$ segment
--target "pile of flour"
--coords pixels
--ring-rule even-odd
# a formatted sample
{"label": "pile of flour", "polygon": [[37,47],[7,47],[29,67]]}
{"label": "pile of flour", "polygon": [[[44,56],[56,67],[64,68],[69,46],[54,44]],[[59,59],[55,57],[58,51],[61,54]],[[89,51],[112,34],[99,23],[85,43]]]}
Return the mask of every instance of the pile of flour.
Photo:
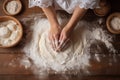
{"label": "pile of flour", "polygon": [[[77,43],[81,42],[86,44],[78,44],[80,51],[75,49],[76,50],[73,50],[73,46],[69,46],[69,49],[66,49],[65,54],[64,52],[59,54],[56,53],[47,49],[47,47],[50,48],[49,45],[50,44],[46,44],[46,40],[48,43],[47,35],[48,33],[46,32],[49,28],[50,27],[49,22],[46,18],[41,17],[37,15],[37,17],[33,16],[22,19],[21,21],[24,22],[25,25],[29,25],[27,29],[26,28],[27,33],[26,40],[26,44],[23,50],[24,51],[26,56],[32,60],[32,64],[34,64],[34,66],[31,66],[34,72],[38,74],[40,74],[44,72],[45,70],[47,73],[51,73],[51,71],[58,72],[63,72],[69,71],[78,72],[82,70],[82,72],[88,73],[88,72],[87,68],[91,66],[90,65],[89,61],[91,57],[90,54],[90,48],[92,44],[98,41],[100,41],[105,44],[108,49],[113,52],[115,52],[115,50],[112,44],[111,45],[112,37],[104,31],[99,25],[94,25],[83,20],[84,21],[79,21],[76,28],[75,29],[77,33],[78,34],[75,33],[78,39],[79,38],[82,36],[78,35],[79,34],[80,34],[79,28],[84,27],[89,27],[88,30],[85,30],[85,33],[81,40]],[[61,15],[61,16],[58,17],[59,23],[65,25],[66,21],[67,23],[69,19],[66,17]],[[77,51],[77,53],[75,55],[73,51]],[[92,28],[93,26],[97,26],[96,28]],[[25,24],[29,22],[32,24]],[[24,62],[24,58],[22,61],[23,62]],[[25,61],[25,62],[29,62],[27,61]],[[30,68],[30,63],[29,66]],[[28,29],[29,27],[29,31]],[[71,50],[72,48],[72,52]],[[27,66],[26,64],[25,66]],[[100,28],[97,28],[98,27]],[[56,54],[53,54],[54,53]]]}
{"label": "pile of flour", "polygon": [[13,1],[15,0],[8,2],[6,5],[6,9],[9,14],[16,14],[19,10],[20,5],[19,5],[18,1]]}
{"label": "pile of flour", "polygon": [[9,21],[1,22],[0,23],[0,46],[8,46],[14,44],[18,38],[21,31],[21,30],[18,26],[18,24],[12,20],[7,20]]}

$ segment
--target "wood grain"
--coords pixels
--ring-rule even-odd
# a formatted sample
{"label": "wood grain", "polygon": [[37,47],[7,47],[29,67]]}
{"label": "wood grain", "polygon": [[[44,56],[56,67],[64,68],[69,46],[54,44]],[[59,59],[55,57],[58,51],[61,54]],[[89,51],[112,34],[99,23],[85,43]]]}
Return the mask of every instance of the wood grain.
{"label": "wood grain", "polygon": [[[72,75],[66,75],[70,77],[69,78],[68,80],[120,80],[120,48],[120,35],[115,35],[118,37],[114,40],[116,41],[113,43],[115,47],[118,51],[118,55],[117,53],[114,57],[111,53],[105,51],[101,53],[99,53],[100,59],[101,61],[99,62],[94,59],[94,53],[90,55],[92,55],[92,57],[90,61],[91,65],[89,68],[90,74],[75,75],[71,74]],[[20,47],[21,48],[20,44],[19,44],[13,48],[5,49],[0,48],[0,80],[39,80],[28,67],[28,69],[25,69],[25,67],[20,65],[19,58],[23,58],[21,57],[25,54],[21,51]],[[42,10],[40,8],[36,7],[32,8],[28,8],[28,0],[21,0],[23,5],[23,8],[20,14],[16,16],[13,16],[20,20],[21,19],[28,15],[33,14],[42,13]],[[42,80],[66,80],[66,77],[64,75],[60,74],[51,74],[45,79],[39,79]],[[5,15],[2,8],[2,5],[5,0],[0,0],[0,16],[4,16]],[[113,13],[116,9],[116,11],[119,11],[120,9],[117,9],[116,6],[117,6],[115,2],[111,1],[112,3],[113,8],[112,9]],[[88,13],[88,16],[90,16],[92,15]],[[119,1],[117,0],[117,5]],[[14,66],[11,65],[14,64]],[[114,7],[115,4],[115,8]],[[25,26],[24,24],[23,26]]]}

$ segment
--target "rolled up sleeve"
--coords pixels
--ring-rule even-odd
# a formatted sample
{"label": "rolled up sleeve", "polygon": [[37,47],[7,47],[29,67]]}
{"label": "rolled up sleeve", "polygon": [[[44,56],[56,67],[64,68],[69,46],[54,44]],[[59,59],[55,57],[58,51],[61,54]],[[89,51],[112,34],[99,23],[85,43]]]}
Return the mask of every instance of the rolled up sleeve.
{"label": "rolled up sleeve", "polygon": [[81,0],[79,4],[80,9],[81,8],[88,9],[93,9],[99,7],[99,4],[100,0]]}
{"label": "rolled up sleeve", "polygon": [[38,6],[42,8],[43,7],[47,7],[52,6],[53,2],[53,0],[29,0],[29,7],[31,7]]}

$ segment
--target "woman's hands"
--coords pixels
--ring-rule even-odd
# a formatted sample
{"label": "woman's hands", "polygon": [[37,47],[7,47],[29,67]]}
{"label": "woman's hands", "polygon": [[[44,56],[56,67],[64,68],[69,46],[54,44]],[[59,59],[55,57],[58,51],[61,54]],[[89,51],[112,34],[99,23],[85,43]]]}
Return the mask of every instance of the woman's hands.
{"label": "woman's hands", "polygon": [[[77,24],[77,23],[85,14],[87,10],[88,9],[81,8],[78,6],[77,6],[74,11],[69,21],[66,26],[65,26],[61,32],[59,40],[60,44],[59,42],[58,50],[62,50],[61,49],[65,47],[63,46],[67,46],[66,45],[70,39],[69,39],[71,35],[73,30]],[[76,35],[77,35],[77,34],[76,33]]]}
{"label": "woman's hands", "polygon": [[[64,47],[69,40],[71,33],[74,28],[79,20],[83,17],[87,10],[83,8],[81,8],[78,6],[75,8],[73,13],[69,21],[66,26],[65,26],[62,30],[60,26],[58,26],[59,23],[57,19],[57,18],[56,12],[53,6],[50,6],[46,8],[42,8],[42,9],[46,15],[49,21],[51,26],[52,26],[50,30],[49,37],[51,43],[54,50],[59,50]],[[57,25],[57,26],[53,26],[53,24]]]}
{"label": "woman's hands", "polygon": [[71,33],[70,29],[68,27],[64,27],[62,30],[60,26],[54,26],[52,27],[51,28],[49,34],[49,39],[54,50],[57,51],[61,51],[62,48],[68,43]]}
{"label": "woman's hands", "polygon": [[66,26],[66,27],[63,28],[60,35],[59,40],[59,46],[57,47],[57,51],[61,51],[62,49],[63,48],[64,48],[70,39],[70,37],[72,33],[73,32],[69,29],[70,28]]}

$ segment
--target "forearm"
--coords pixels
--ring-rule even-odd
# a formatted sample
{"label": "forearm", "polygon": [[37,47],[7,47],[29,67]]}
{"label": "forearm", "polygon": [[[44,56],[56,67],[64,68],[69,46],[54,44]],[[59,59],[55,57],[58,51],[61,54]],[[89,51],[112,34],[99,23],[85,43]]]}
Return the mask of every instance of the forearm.
{"label": "forearm", "polygon": [[58,26],[59,25],[56,14],[55,10],[51,5],[50,7],[44,8],[42,8],[42,9],[47,17],[50,23],[51,27]]}
{"label": "forearm", "polygon": [[67,25],[65,26],[72,30],[72,28],[73,30],[79,20],[84,16],[87,10],[86,9],[82,9],[78,7],[80,6],[76,7],[72,15],[72,16],[69,21]]}

